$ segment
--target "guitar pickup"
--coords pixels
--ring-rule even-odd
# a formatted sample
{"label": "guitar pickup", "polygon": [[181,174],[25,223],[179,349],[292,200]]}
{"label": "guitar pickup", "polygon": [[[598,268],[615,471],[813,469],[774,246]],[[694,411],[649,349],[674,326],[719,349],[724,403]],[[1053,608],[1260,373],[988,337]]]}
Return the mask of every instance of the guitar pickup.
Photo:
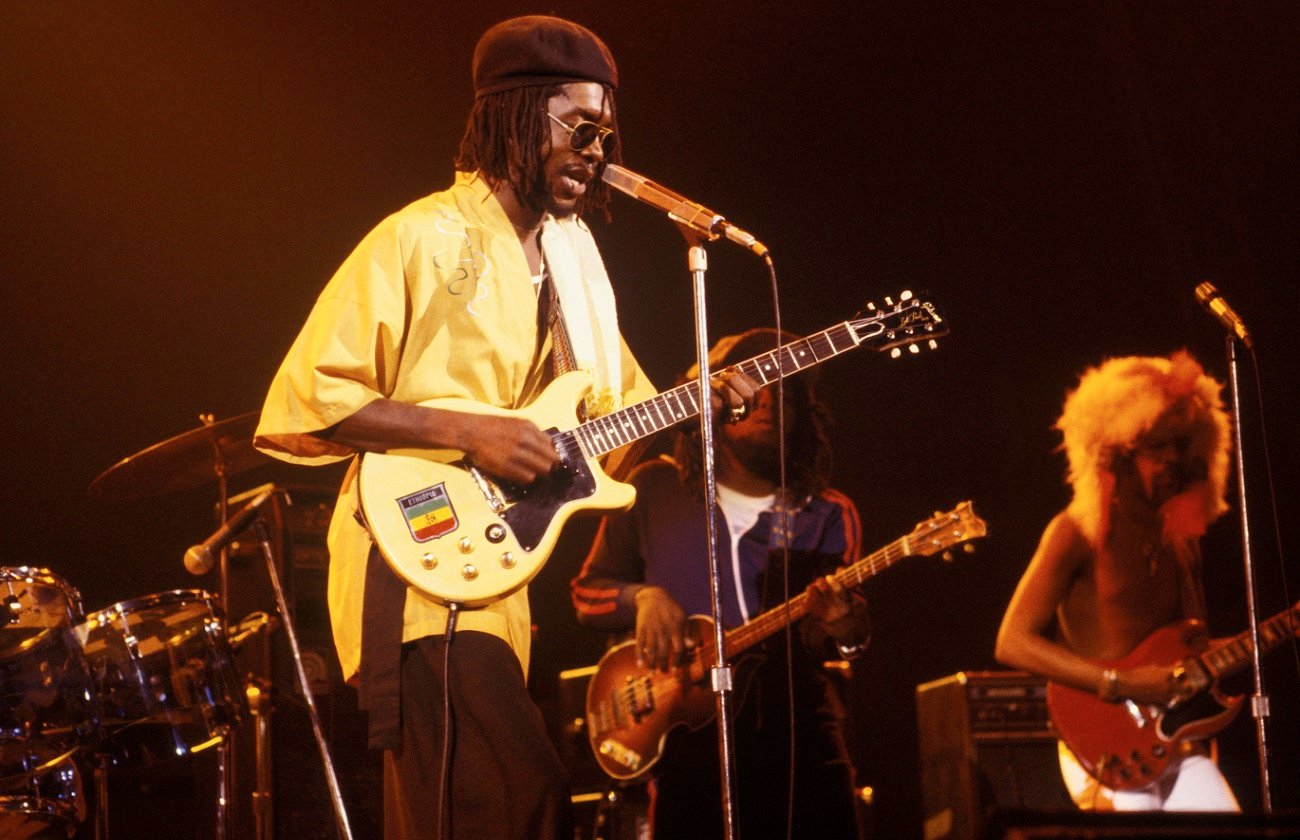
{"label": "guitar pickup", "polygon": [[599,750],[600,754],[631,770],[637,770],[643,762],[643,757],[638,753],[624,745],[612,739],[605,739],[600,743]]}
{"label": "guitar pickup", "polygon": [[637,678],[629,676],[624,689],[625,707],[638,724],[642,717],[655,711],[655,705],[653,689],[653,680],[648,676]]}

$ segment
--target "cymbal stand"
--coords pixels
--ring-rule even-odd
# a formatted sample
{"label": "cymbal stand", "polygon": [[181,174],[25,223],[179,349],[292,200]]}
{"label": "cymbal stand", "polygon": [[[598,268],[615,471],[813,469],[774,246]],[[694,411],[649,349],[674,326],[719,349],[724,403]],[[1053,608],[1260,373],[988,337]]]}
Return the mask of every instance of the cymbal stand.
{"label": "cymbal stand", "polygon": [[[231,731],[223,735],[218,748],[218,784],[215,835],[215,840],[228,840],[230,825],[230,803],[237,788],[236,770],[235,740]],[[225,455],[215,436],[211,441],[214,455],[214,472],[218,485],[218,514],[219,524],[225,524],[228,518],[227,481],[227,467]],[[223,547],[219,556],[219,601],[224,616],[229,600],[228,549]],[[216,425],[214,415],[206,413],[199,416],[200,421],[206,426]],[[222,629],[228,634],[228,617],[222,620],[227,623]]]}
{"label": "cymbal stand", "polygon": [[[251,796],[251,810],[254,826],[254,840],[274,840],[274,816],[272,783],[271,718],[274,712],[271,681],[251,673],[245,676],[245,693],[248,706],[254,720],[254,748],[255,786]],[[251,637],[257,637],[263,646],[263,661],[271,661],[271,633],[280,626],[278,620],[262,611],[256,611],[243,618],[228,634],[228,640],[233,650],[238,651]]]}
{"label": "cymbal stand", "polygon": [[324,737],[316,704],[303,664],[294,622],[288,607],[275,564],[269,529],[260,517],[255,523],[268,573],[275,595],[279,612],[290,646],[300,689],[307,703],[313,732],[322,761],[335,813],[339,834],[346,840],[353,840],[343,800],[331,757]]}
{"label": "cymbal stand", "polygon": [[95,798],[94,825],[94,840],[109,840],[108,768],[110,761],[108,756],[96,753],[94,770]]}
{"label": "cymbal stand", "polygon": [[252,807],[255,840],[272,840],[274,820],[271,782],[270,741],[270,717],[273,712],[269,681],[250,676],[246,690],[250,711],[255,721],[255,751],[256,785],[252,795]]}

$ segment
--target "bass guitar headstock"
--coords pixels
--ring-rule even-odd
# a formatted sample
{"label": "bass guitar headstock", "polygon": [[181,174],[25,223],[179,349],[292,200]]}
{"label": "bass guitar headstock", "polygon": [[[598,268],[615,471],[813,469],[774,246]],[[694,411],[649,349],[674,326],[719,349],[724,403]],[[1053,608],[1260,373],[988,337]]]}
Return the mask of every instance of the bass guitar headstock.
{"label": "bass guitar headstock", "polygon": [[945,552],[957,545],[965,545],[968,550],[972,549],[970,541],[988,535],[988,524],[974,513],[972,501],[964,501],[946,513],[938,512],[932,517],[916,525],[906,539],[906,546],[910,554],[918,556],[930,556]]}

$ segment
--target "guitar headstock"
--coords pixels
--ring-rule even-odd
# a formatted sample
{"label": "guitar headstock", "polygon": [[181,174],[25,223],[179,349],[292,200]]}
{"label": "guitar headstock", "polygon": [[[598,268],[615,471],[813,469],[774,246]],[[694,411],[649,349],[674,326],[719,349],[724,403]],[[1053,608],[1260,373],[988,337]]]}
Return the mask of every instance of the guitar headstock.
{"label": "guitar headstock", "polygon": [[893,358],[901,357],[904,346],[913,354],[919,353],[923,344],[934,350],[937,346],[937,339],[948,332],[946,322],[934,303],[916,298],[911,291],[900,292],[897,302],[891,297],[884,298],[884,308],[879,307],[873,302],[867,302],[864,315],[849,322],[861,344],[868,344],[880,351],[889,350]]}
{"label": "guitar headstock", "polygon": [[919,556],[932,556],[952,547],[988,535],[988,524],[974,513],[972,501],[964,501],[947,513],[937,513],[931,518],[918,524],[907,537],[907,547],[911,554]]}

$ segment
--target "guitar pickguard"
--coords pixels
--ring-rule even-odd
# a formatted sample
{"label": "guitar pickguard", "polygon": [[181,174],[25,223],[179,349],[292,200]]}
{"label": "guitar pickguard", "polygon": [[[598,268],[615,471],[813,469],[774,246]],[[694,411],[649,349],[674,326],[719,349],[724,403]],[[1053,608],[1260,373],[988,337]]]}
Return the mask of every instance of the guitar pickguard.
{"label": "guitar pickguard", "polygon": [[[502,515],[522,548],[531,552],[541,542],[561,506],[578,499],[589,498],[596,493],[596,481],[587,461],[580,456],[562,457],[559,466],[552,473],[527,485],[509,484],[500,485],[506,500],[512,504]],[[564,453],[569,448],[557,445],[558,452]],[[554,438],[557,432],[553,429],[549,431]]]}

